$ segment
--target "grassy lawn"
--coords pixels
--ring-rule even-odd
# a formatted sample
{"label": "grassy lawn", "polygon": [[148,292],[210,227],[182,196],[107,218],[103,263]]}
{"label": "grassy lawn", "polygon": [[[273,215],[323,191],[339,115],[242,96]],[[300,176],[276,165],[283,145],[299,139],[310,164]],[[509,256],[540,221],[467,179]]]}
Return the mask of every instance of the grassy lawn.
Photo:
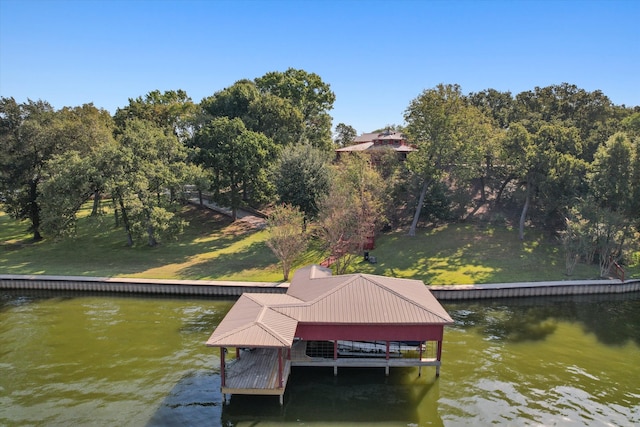
{"label": "grassy lawn", "polygon": [[[210,211],[187,206],[183,213],[191,224],[177,241],[167,241],[153,249],[141,244],[127,248],[124,230],[113,227],[113,216],[107,215],[97,218],[88,217],[88,205],[79,219],[76,236],[59,241],[47,240],[33,244],[29,242],[30,234],[26,232],[27,224],[14,221],[0,212],[0,274],[33,274],[225,280],[258,281],[281,281],[282,273],[276,259],[265,244],[266,232],[254,229],[242,222],[232,223],[229,219]],[[372,255],[377,256],[377,264],[358,262],[353,267],[353,271],[420,279],[432,284],[455,284],[555,280],[566,279],[561,247],[541,234],[529,233],[525,242],[518,241],[516,231],[502,227],[456,224],[420,231],[413,239],[404,232],[395,232],[378,236]],[[598,278],[597,266],[578,265],[571,279]],[[324,258],[323,252],[313,245],[297,266],[321,262]],[[640,277],[639,255],[635,265],[627,269],[627,277]]]}

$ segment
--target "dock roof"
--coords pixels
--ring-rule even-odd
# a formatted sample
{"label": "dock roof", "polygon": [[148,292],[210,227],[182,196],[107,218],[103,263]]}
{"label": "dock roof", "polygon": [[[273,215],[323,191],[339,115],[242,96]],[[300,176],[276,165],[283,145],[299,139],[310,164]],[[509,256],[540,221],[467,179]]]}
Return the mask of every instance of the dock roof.
{"label": "dock roof", "polygon": [[233,347],[288,347],[292,344],[298,323],[354,325],[370,324],[387,325],[444,325],[454,323],[450,316],[426,287],[422,281],[364,274],[355,274],[332,276],[329,269],[314,265],[296,271],[286,295],[264,294],[244,294],[231,309],[207,342],[208,346]]}

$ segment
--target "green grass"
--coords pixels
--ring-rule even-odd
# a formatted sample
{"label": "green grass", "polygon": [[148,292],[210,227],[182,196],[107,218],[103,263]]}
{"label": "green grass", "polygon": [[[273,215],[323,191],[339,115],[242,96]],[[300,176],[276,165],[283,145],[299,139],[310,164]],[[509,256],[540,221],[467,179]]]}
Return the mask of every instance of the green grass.
{"label": "green grass", "polygon": [[[453,224],[430,230],[420,230],[414,238],[408,237],[405,232],[397,232],[381,236],[376,242],[376,249],[370,252],[377,257],[377,264],[361,265],[362,270],[370,273],[410,278],[417,277],[430,284],[461,284],[559,280],[569,279],[565,274],[562,248],[555,242],[550,240],[540,233],[528,233],[527,238],[524,242],[519,240],[516,231],[505,227],[481,227],[471,224]],[[578,265],[570,278],[597,278],[599,274],[597,266]]]}
{"label": "green grass", "polygon": [[[14,221],[0,212],[0,274],[34,274],[124,277],[262,281],[281,281],[282,274],[277,260],[265,244],[266,231],[253,229],[243,222],[232,223],[229,219],[210,211],[187,206],[182,213],[191,223],[177,241],[162,242],[158,247],[150,248],[142,244],[128,248],[123,230],[113,226],[113,217],[108,214],[99,218],[88,217],[89,205],[80,214],[76,236],[58,241],[48,240],[29,244],[30,235],[26,230],[28,224]],[[541,233],[530,232],[524,242],[518,240],[516,231],[505,227],[481,226],[470,224],[456,224],[420,231],[416,237],[408,237],[405,232],[386,233],[378,237],[372,255],[377,256],[377,264],[355,262],[352,271],[419,279],[432,284],[457,284],[555,280],[566,280],[561,246]],[[319,262],[325,258],[316,241],[312,243],[311,248],[295,267]],[[578,265],[571,279],[598,278],[597,266]],[[640,252],[633,266],[627,269],[627,277],[640,277]]]}

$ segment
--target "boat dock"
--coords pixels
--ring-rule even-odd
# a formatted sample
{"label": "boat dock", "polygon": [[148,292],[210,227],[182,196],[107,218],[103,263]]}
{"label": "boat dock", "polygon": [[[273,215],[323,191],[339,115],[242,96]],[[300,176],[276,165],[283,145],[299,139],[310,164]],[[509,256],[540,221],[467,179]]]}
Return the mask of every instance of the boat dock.
{"label": "boat dock", "polygon": [[224,364],[225,376],[225,381],[221,388],[223,399],[226,403],[226,396],[235,394],[252,395],[268,395],[279,396],[280,404],[283,404],[283,397],[292,367],[333,367],[336,376],[339,368],[384,368],[387,376],[391,367],[418,367],[420,376],[422,367],[432,366],[439,370],[441,362],[434,357],[385,357],[385,353],[378,357],[365,356],[355,357],[314,357],[307,355],[308,341],[299,340],[291,348],[282,365],[282,377],[279,376],[279,349],[269,348],[240,349],[236,358]]}

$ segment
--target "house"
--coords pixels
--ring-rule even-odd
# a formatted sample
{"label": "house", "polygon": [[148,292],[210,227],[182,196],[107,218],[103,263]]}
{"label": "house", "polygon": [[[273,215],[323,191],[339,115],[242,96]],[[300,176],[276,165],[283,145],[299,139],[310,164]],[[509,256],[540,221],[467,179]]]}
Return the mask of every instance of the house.
{"label": "house", "polygon": [[386,150],[392,150],[396,152],[401,160],[405,160],[408,153],[418,150],[408,143],[404,134],[400,132],[388,129],[379,133],[365,133],[359,136],[354,139],[354,144],[349,146],[336,149],[335,151],[338,157],[343,153],[354,152],[380,153]]}
{"label": "house", "polygon": [[[418,366],[420,373],[423,366],[436,366],[436,377],[440,372],[444,326],[454,323],[449,315],[427,288],[422,281],[364,274],[332,275],[331,270],[317,265],[313,265],[297,270],[285,294],[243,294],[214,331],[205,345],[220,348],[221,389],[223,396],[237,394],[278,395],[281,403],[292,366],[317,366],[332,367],[336,376],[339,367],[384,367],[387,375],[391,366]],[[228,350],[235,348],[235,359],[228,363],[226,359]]]}

